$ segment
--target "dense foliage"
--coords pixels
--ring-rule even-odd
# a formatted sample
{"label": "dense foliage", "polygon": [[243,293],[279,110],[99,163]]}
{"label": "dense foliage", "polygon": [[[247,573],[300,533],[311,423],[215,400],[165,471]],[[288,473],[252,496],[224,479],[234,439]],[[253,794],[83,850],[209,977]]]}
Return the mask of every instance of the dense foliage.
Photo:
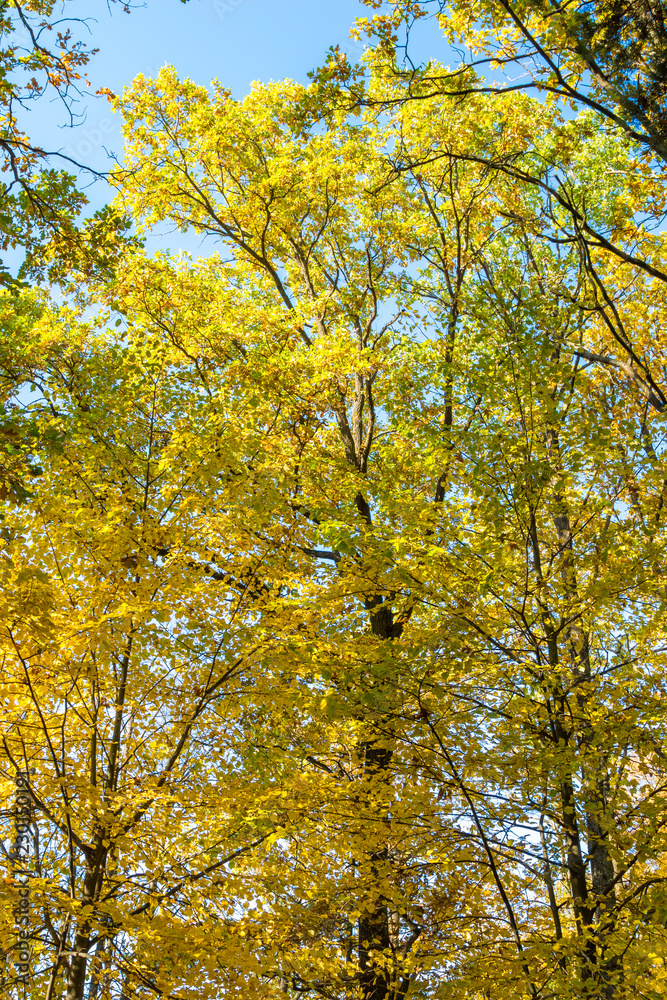
{"label": "dense foliage", "polygon": [[[551,85],[548,67],[528,90],[487,85],[477,66],[405,68],[400,32],[433,6],[452,39],[465,30],[470,5],[399,3],[364,26],[377,41],[360,69],[335,53],[307,88],[291,82],[256,85],[242,102],[163,69],[155,79],[137,78],[116,102],[127,134],[113,217],[131,217],[139,234],[164,221],[206,237],[211,252],[200,258],[155,254],[104,229],[109,253],[82,266],[79,249],[55,273],[69,290],[64,306],[39,289],[7,289],[0,300],[3,369],[17,466],[31,483],[4,471],[0,603],[3,666],[0,765],[10,841],[18,775],[30,788],[29,975],[18,974],[15,959],[23,885],[11,855],[5,870],[3,995],[51,1000],[310,996],[336,1000],[662,998],[667,992],[667,690],[667,512],[664,171],[654,118],[623,117],[620,83],[653,71],[636,7],[617,29],[611,4],[559,9],[546,27],[543,4],[487,2],[474,15],[479,59],[511,51],[537,23],[568,87],[586,83],[585,100]],[[619,92],[602,91],[567,32],[585,36]]]}

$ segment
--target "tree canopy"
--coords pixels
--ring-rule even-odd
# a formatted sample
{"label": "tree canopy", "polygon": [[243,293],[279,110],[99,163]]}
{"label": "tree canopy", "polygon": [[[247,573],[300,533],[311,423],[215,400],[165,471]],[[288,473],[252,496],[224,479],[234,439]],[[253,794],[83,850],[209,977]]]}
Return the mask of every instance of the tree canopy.
{"label": "tree canopy", "polygon": [[[30,488],[2,490],[0,640],[3,658],[0,761],[7,841],[13,838],[17,776],[29,786],[28,898],[14,852],[5,855],[3,995],[81,1000],[308,997],[332,1000],[662,998],[667,992],[666,616],[667,524],[664,168],[650,119],[620,118],[618,93],[607,104],[567,31],[577,29],[617,89],[658,65],[642,9],[597,5],[558,9],[547,25],[541,4],[474,9],[477,51],[514,53],[534,21],[554,37],[532,34],[586,101],[535,77],[549,92],[486,86],[478,67],[410,66],[400,55],[401,32],[430,5],[398,3],[366,26],[377,42],[357,68],[335,53],[309,83],[256,84],[244,99],[182,79],[172,67],[134,81],[114,103],[125,122],[126,156],[115,174],[114,218],[133,220],[132,240],[106,229],[107,253],[82,266],[80,249],[60,258],[66,297],[56,303],[49,287],[7,288],[0,299],[9,441],[5,481],[31,467]],[[140,236],[164,221],[205,238],[202,257],[144,252]],[[465,27],[469,4],[436,11],[452,38]],[[16,945],[28,940],[29,975],[16,970]]]}

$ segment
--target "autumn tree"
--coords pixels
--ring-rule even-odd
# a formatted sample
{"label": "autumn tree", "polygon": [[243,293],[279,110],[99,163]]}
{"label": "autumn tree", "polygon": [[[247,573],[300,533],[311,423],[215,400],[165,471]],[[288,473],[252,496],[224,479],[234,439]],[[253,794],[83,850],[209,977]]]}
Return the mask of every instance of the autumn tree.
{"label": "autumn tree", "polygon": [[[555,143],[549,148],[526,132],[521,146],[510,146],[492,136],[484,149],[476,148],[471,155],[492,169],[506,174],[517,186],[535,186],[545,195],[539,217],[522,220],[549,241],[557,218],[558,238],[576,243],[607,320],[614,350],[596,354],[595,363],[626,367],[631,378],[648,377],[655,405],[666,406],[665,388],[658,386],[634,348],[632,329],[618,329],[596,265],[600,251],[626,261],[661,284],[667,276],[653,258],[649,234],[664,223],[663,75],[664,21],[660,5],[602,3],[590,4],[483,3],[478,6],[395,0],[387,12],[358,22],[357,28],[377,43],[366,59],[375,63],[384,84],[380,91],[367,88],[360,73],[334,57],[318,74],[322,85],[348,106],[395,107],[407,101],[439,107],[444,96],[456,104],[481,94],[492,102],[505,93],[539,91],[547,108],[569,116],[574,111],[589,111],[578,118],[585,134],[623,136],[634,151],[633,179],[634,217],[625,216],[623,226],[590,215],[586,198],[571,182],[569,171],[572,146]],[[424,19],[436,22],[458,59],[453,69],[411,61],[409,39],[416,22]],[[391,167],[395,170],[410,169],[414,164],[404,163],[399,153]]]}
{"label": "autumn tree", "polygon": [[[432,997],[617,998],[664,995],[665,900],[664,519],[664,237],[637,224],[637,208],[650,204],[652,175],[628,139],[604,132],[589,112],[573,119],[523,93],[496,95],[409,94],[380,49],[356,84],[357,105],[341,104],[340,66],[305,88],[290,82],[256,87],[239,103],[219,84],[209,91],[165,68],[154,81],[139,77],[117,103],[126,120],[127,158],[116,176],[120,206],[142,230],[165,220],[212,240],[214,254],[204,260],[127,253],[118,272],[97,272],[80,288],[79,306],[56,309],[45,298],[23,331],[25,368],[38,396],[30,419],[53,441],[32,497],[6,508],[2,779],[29,768],[35,812],[35,997],[296,996],[374,1000]],[[578,230],[571,206],[587,207]]]}
{"label": "autumn tree", "polygon": [[[611,474],[617,451],[586,463],[576,448],[617,437],[613,407],[592,402],[598,383],[608,393],[609,368],[601,368],[599,382],[584,382],[585,337],[608,336],[608,308],[620,325],[646,291],[640,280],[625,286],[624,258],[599,273],[609,296],[603,308],[576,246],[545,254],[543,234],[515,221],[545,217],[557,237],[570,220],[530,185],[519,191],[471,150],[502,140],[509,154],[529,136],[568,150],[574,185],[591,200],[590,221],[602,228],[630,218],[633,203],[621,181],[601,184],[611,149],[586,136],[586,121],[569,124],[527,98],[458,107],[444,101],[419,113],[417,101],[387,124],[368,122],[355,213],[369,212],[402,268],[379,296],[367,243],[368,271],[351,280],[363,244],[340,207],[338,149],[353,150],[330,117],[328,134],[303,139],[312,105],[305,94],[301,120],[295,91],[257,92],[241,107],[220,90],[213,97],[166,72],[155,83],[139,80],[126,100],[131,145],[124,191],[134,212],[152,222],[165,217],[222,240],[243,273],[242,290],[261,282],[264,323],[267,293],[298,334],[297,349],[282,359],[292,387],[306,363],[304,393],[322,384],[312,353],[335,359],[332,412],[344,467],[321,496],[332,458],[327,430],[327,459],[305,459],[325,430],[300,431],[293,496],[280,502],[316,534],[299,548],[332,565],[328,581],[321,570],[290,597],[291,614],[304,605],[318,622],[335,595],[346,602],[347,634],[330,647],[321,710],[344,719],[350,733],[309,745],[299,708],[296,741],[285,738],[272,751],[304,759],[331,781],[326,800],[332,810],[326,880],[320,867],[311,868],[320,915],[316,946],[299,948],[282,973],[283,988],[397,997],[423,989],[455,994],[486,981],[490,991],[610,996],[628,986],[622,957],[637,931],[615,917],[663,877],[651,867],[617,902],[613,892],[649,849],[628,834],[621,862],[607,841],[621,814],[610,793],[613,769],[648,767],[652,778],[626,807],[633,817],[660,793],[661,765],[640,746],[622,743],[606,721],[613,708],[592,680],[617,653],[619,636],[650,572],[659,589],[654,530],[623,578],[634,596],[621,599],[612,567],[588,554],[608,550],[608,531],[633,532],[632,514],[623,520],[629,456],[648,438],[652,386],[635,367],[611,368],[631,382],[636,417],[624,426],[622,485]],[[357,370],[368,316],[334,312],[342,293],[368,296],[366,281],[373,281],[370,309],[391,319],[382,336],[391,339],[408,323],[383,365],[383,339],[374,344],[372,367]],[[313,834],[305,831],[283,850],[278,866],[290,865],[282,899],[261,867],[255,876],[281,907],[280,927],[304,905],[291,895],[313,849]],[[535,713],[533,684],[544,692],[534,751],[507,752],[526,737],[522,720]],[[466,911],[464,944],[439,950],[443,926]],[[432,702],[423,658],[439,661],[442,630],[447,684],[437,681]],[[295,672],[312,656],[313,624],[300,623],[307,636],[296,657]],[[436,830],[442,851],[431,861],[421,829]],[[582,570],[574,538],[580,519],[594,535],[582,543]],[[647,492],[660,509],[660,449],[652,448],[659,482]],[[630,169],[630,152],[616,146],[620,178]],[[628,965],[640,976],[653,976],[651,958]],[[402,159],[393,186],[387,165],[395,149]],[[513,784],[518,759],[528,768],[521,792]],[[498,944],[486,965],[493,922],[498,921]],[[516,579],[505,563],[503,545],[516,555]],[[337,973],[329,966],[336,944],[345,963]],[[599,610],[614,594],[617,619]],[[295,928],[284,948],[309,939]],[[471,685],[473,658],[486,680]],[[351,653],[369,666],[350,674]],[[512,664],[527,670],[528,696]],[[348,243],[330,233],[344,220]],[[349,123],[342,134],[359,135],[363,126]],[[530,799],[538,773],[543,798]],[[661,356],[641,342],[661,372]],[[317,152],[318,174],[304,165]],[[473,956],[458,966],[452,953]],[[532,836],[539,861],[530,864]],[[346,499],[339,490],[352,472]],[[659,639],[647,655],[660,657]]]}
{"label": "autumn tree", "polygon": [[[477,4],[446,3],[442,0],[390,0],[389,11],[358,21],[357,31],[368,31],[385,47],[397,46],[408,58],[396,72],[408,87],[426,80],[435,91],[453,96],[468,93],[494,94],[516,90],[540,91],[567,104],[594,111],[602,124],[620,129],[650,155],[665,160],[665,116],[667,39],[664,5],[658,0],[597,0],[593,3],[487,0]],[[412,62],[410,40],[416,24],[424,18],[436,22],[461,59],[453,70],[433,72]],[[365,0],[371,9],[382,6],[375,0]]]}
{"label": "autumn tree", "polygon": [[[277,811],[258,765],[240,771],[237,742],[246,736],[247,691],[256,658],[269,652],[272,637],[261,638],[254,619],[270,585],[272,561],[279,578],[281,558],[256,539],[239,444],[240,424],[222,410],[223,389],[214,373],[187,359],[160,333],[167,324],[175,341],[198,318],[201,332],[211,328],[204,291],[206,274],[199,274],[196,301],[178,316],[155,302],[150,313],[132,315],[136,340],[129,345],[105,333],[105,317],[87,325],[66,314],[45,314],[37,326],[61,333],[60,349],[33,373],[41,404],[33,407],[34,420],[57,431],[57,446],[49,450],[39,488],[28,502],[7,507],[3,527],[3,789],[9,802],[14,774],[26,768],[36,817],[31,902],[33,954],[29,995],[68,998],[115,994],[125,986],[165,991],[181,980],[183,950],[192,964],[210,937],[206,922],[229,924],[234,941],[243,941],[233,919],[246,889],[225,868],[236,857],[262,844],[275,831]],[[233,963],[220,950],[206,955],[211,965],[211,995],[218,995],[220,963],[234,993]],[[10,967],[3,983],[7,995],[17,995]],[[235,546],[230,516],[246,536]],[[194,995],[206,993],[200,977]],[[260,563],[263,583],[254,584]]]}
{"label": "autumn tree", "polygon": [[[30,110],[38,100],[51,100],[60,108],[65,122],[73,127],[85,117],[83,98],[86,67],[93,53],[80,36],[87,27],[78,16],[70,16],[71,5],[36,0],[0,2],[0,105],[3,113],[0,129],[0,168],[2,172],[0,220],[0,286],[12,296],[3,296],[0,368],[0,491],[19,501],[28,491],[39,460],[35,457],[47,443],[37,441],[31,420],[24,427],[21,414],[12,408],[11,398],[29,368],[30,359],[23,355],[22,348],[29,317],[36,318],[41,310],[41,294],[34,286],[45,280],[67,286],[83,274],[111,272],[121,248],[132,242],[128,235],[129,222],[108,206],[86,218],[87,197],[79,180],[82,171],[88,180],[102,175],[58,150],[50,150],[25,131]],[[129,12],[129,6],[121,2],[120,7]]]}

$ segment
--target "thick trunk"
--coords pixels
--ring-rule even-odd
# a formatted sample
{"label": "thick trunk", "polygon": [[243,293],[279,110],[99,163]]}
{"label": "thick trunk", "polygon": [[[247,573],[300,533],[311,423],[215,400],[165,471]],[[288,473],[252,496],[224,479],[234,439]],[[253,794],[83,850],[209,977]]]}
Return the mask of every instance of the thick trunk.
{"label": "thick trunk", "polygon": [[[387,844],[383,843],[359,858],[359,868],[368,872],[371,889],[360,907],[361,913],[358,923],[357,957],[358,961],[358,981],[362,1000],[398,1000],[397,996],[392,998],[391,970],[375,960],[374,953],[386,952],[390,948],[388,900],[375,890],[375,884],[383,877],[389,855]],[[343,408],[337,410],[337,419],[348,463],[362,474],[366,472],[368,458],[373,441],[375,420],[372,392],[372,380],[358,374],[355,379],[355,399],[350,422]],[[388,786],[391,782],[390,767],[392,751],[372,736],[360,748],[363,765],[363,784],[366,790],[372,790],[363,811],[368,817],[386,827],[389,821],[381,806],[377,816],[372,793],[374,787]],[[392,610],[380,595],[367,596],[364,605],[370,616],[371,631],[376,638],[386,640],[400,637],[403,627],[402,622],[395,622]],[[355,506],[367,528],[372,528],[371,510],[364,495],[360,491],[355,498]],[[368,416],[364,427],[364,411]]]}
{"label": "thick trunk", "polygon": [[[91,922],[83,920],[78,927],[75,934],[68,966],[66,1000],[84,1000],[86,979],[89,957],[92,927]],[[93,907],[98,902],[100,885],[107,858],[107,852],[100,842],[94,850],[89,853],[81,900],[82,908]]]}
{"label": "thick trunk", "polygon": [[[360,992],[363,1000],[390,1000],[393,994],[391,970],[374,960],[373,952],[387,953],[390,946],[389,908],[387,899],[371,891],[358,924],[358,955]],[[392,751],[379,741],[369,740],[362,746],[363,760],[363,779],[366,786],[388,785],[391,781],[390,770]],[[399,637],[402,631],[402,625],[394,621],[392,610],[377,597],[366,602],[368,609],[372,610],[371,621],[372,632],[377,637],[385,640]],[[385,844],[364,856],[363,865],[369,872],[371,883],[383,877],[389,854]],[[383,810],[376,818],[380,824],[387,825],[389,821]],[[369,814],[375,807],[369,804]]]}
{"label": "thick trunk", "polygon": [[73,945],[72,954],[69,961],[66,1000],[84,1000],[87,965],[90,942],[90,929],[89,925],[83,925],[76,933]]}
{"label": "thick trunk", "polygon": [[[358,957],[360,973],[360,983],[363,1000],[386,1000],[390,991],[390,974],[374,962],[372,953],[385,951],[390,948],[389,927],[389,912],[387,902],[382,896],[377,896],[373,893],[359,921],[358,930]],[[392,755],[390,750],[378,748],[367,744],[364,749],[364,776],[366,781],[389,781],[388,770]],[[371,878],[375,880],[382,875],[381,870],[386,864],[388,857],[387,847],[383,846],[380,850],[370,853],[365,861],[369,865]]]}
{"label": "thick trunk", "polygon": [[588,829],[592,890],[597,899],[594,918],[600,946],[599,970],[598,974],[601,996],[608,1000],[612,1000],[616,996],[618,979],[622,974],[620,959],[609,950],[608,941],[613,931],[616,919],[615,914],[616,897],[613,884],[615,874],[613,861],[608,850],[606,831],[599,819],[607,812],[608,782],[606,775],[603,779],[598,781],[595,788],[594,811],[587,812],[586,820]]}
{"label": "thick trunk", "polygon": [[[133,626],[131,625],[124,654],[121,663],[121,673],[108,768],[105,785],[105,796],[116,789],[121,740],[122,724],[129,668],[131,660],[133,639]],[[79,926],[75,934],[68,970],[66,1000],[84,1000],[85,988],[91,942],[92,923],[84,921]],[[102,880],[108,860],[108,848],[104,847],[104,839],[101,834],[97,837],[95,846],[86,851],[86,870],[81,898],[82,908],[90,907],[94,908],[98,902]],[[93,759],[92,769],[96,775],[96,763]],[[93,987],[92,996],[96,993]]]}

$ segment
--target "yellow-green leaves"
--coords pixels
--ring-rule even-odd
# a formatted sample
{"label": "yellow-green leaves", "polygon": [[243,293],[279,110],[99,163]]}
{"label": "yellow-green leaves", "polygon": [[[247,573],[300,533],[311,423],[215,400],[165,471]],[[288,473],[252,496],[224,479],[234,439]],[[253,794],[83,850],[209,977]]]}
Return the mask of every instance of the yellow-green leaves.
{"label": "yellow-green leaves", "polygon": [[[257,87],[241,103],[162,71],[155,80],[137,79],[118,104],[126,115],[127,164],[117,175],[119,198],[144,228],[165,221],[216,239],[216,254],[204,259],[128,253],[118,274],[82,287],[78,309],[49,310],[26,324],[25,371],[35,376],[34,419],[54,431],[32,498],[4,509],[5,632],[4,774],[30,766],[37,828],[35,898],[51,929],[36,953],[35,997],[52,980],[71,1000],[96,995],[240,997],[313,995],[388,1000],[410,997],[661,996],[655,957],[663,949],[665,560],[663,414],[647,395],[664,368],[663,301],[632,262],[568,235],[572,216],[554,196],[549,158],[567,160],[571,198],[590,206],[585,222],[626,239],[635,204],[626,149],[617,149],[618,176],[601,187],[609,144],[587,120],[569,121],[522,94],[489,107],[483,101],[386,104],[382,117],[316,106],[329,92],[288,83]],[[654,268],[662,267],[662,241],[649,238]],[[386,97],[395,86],[386,75],[369,83]]]}

